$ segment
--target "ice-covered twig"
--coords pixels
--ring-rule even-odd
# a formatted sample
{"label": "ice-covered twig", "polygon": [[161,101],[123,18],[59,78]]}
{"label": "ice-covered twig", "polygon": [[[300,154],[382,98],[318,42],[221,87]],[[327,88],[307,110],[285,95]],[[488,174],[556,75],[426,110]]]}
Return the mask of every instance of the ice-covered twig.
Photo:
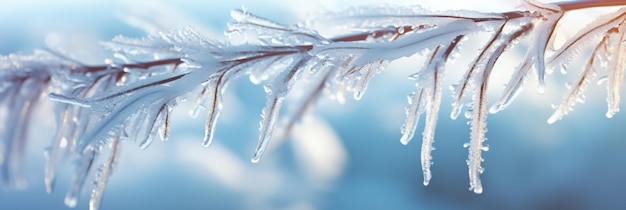
{"label": "ice-covered twig", "polygon": [[[544,4],[528,0],[521,10],[499,13],[485,13],[470,11],[430,11],[418,6],[396,6],[356,7],[344,11],[325,13],[324,17],[294,25],[286,25],[254,15],[244,10],[233,10],[227,33],[229,41],[220,41],[207,38],[189,28],[153,33],[144,38],[128,38],[119,36],[103,44],[114,52],[115,61],[108,58],[103,66],[88,66],[53,52],[37,52],[31,56],[16,55],[2,56],[0,62],[0,104],[7,112],[0,116],[8,126],[0,132],[0,168],[4,186],[21,186],[20,176],[25,142],[30,114],[42,95],[48,95],[55,103],[57,131],[51,146],[46,151],[45,183],[48,192],[53,191],[56,167],[62,154],[69,153],[77,162],[75,179],[66,196],[67,206],[75,206],[88,174],[103,151],[109,151],[109,157],[101,167],[96,186],[92,191],[91,209],[97,209],[114,165],[117,161],[120,146],[125,140],[138,141],[141,148],[147,148],[158,135],[165,140],[169,132],[169,114],[180,98],[199,89],[199,95],[192,116],[204,107],[208,112],[202,146],[211,145],[222,106],[222,95],[230,82],[242,76],[248,76],[253,83],[263,86],[267,96],[266,106],[261,112],[258,143],[251,162],[258,162],[266,150],[273,136],[284,137],[322,93],[333,94],[342,103],[344,91],[351,91],[355,99],[360,99],[366,91],[372,78],[384,69],[388,62],[418,54],[428,56],[427,61],[414,76],[416,89],[409,97],[406,120],[401,130],[401,142],[406,144],[413,138],[421,113],[426,113],[421,156],[425,186],[430,182],[434,135],[441,99],[445,68],[450,56],[461,52],[462,40],[488,36],[459,83],[454,86],[452,118],[456,118],[466,105],[469,109],[465,114],[470,120],[470,142],[466,144],[469,151],[467,164],[471,190],[481,194],[482,152],[487,150],[486,138],[489,79],[499,58],[521,39],[528,38],[530,46],[526,46],[526,55],[517,68],[512,68],[513,74],[502,96],[489,110],[493,113],[503,110],[521,90],[532,68],[536,74],[540,92],[544,89],[546,70],[545,62],[547,47],[552,44],[556,26],[568,11],[604,6],[626,6],[622,0],[600,0],[572,1]],[[607,88],[608,118],[618,112],[625,65],[625,8],[600,18],[581,30],[555,52],[547,62],[551,66],[567,66],[570,59],[601,37],[588,59],[580,78],[549,121],[560,119],[583,94],[585,85],[598,70],[606,69],[608,76]],[[301,94],[296,101],[285,100],[291,94]],[[281,115],[283,104],[294,108]],[[112,145],[111,150],[102,150],[103,145]],[[319,32],[331,28],[330,34]],[[278,122],[282,115],[284,123]]]}

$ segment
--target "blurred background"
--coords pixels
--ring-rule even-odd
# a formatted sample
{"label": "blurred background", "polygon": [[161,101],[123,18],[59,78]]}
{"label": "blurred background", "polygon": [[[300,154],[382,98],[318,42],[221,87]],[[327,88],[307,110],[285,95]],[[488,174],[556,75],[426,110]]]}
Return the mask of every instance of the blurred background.
{"label": "blurred background", "polygon": [[[559,103],[566,91],[565,84],[577,75],[577,69],[563,76],[558,71],[549,76],[548,92],[540,96],[535,92],[534,81],[529,81],[524,91],[508,109],[488,117],[488,142],[490,150],[484,153],[483,194],[477,195],[468,190],[467,150],[461,146],[470,139],[466,119],[450,120],[451,93],[446,90],[437,127],[432,181],[429,186],[423,187],[420,163],[421,123],[412,142],[404,147],[399,141],[407,95],[414,85],[406,77],[419,69],[422,62],[418,56],[393,62],[386,71],[375,77],[362,100],[350,100],[344,105],[325,98],[319,101],[312,115],[306,117],[287,142],[272,142],[272,149],[258,165],[250,163],[258,133],[258,123],[265,96],[261,87],[252,85],[247,78],[241,78],[228,88],[222,115],[217,125],[216,142],[209,148],[202,147],[204,116],[193,119],[188,115],[190,104],[181,102],[175,113],[170,141],[156,142],[147,150],[140,150],[135,143],[125,142],[118,166],[109,182],[102,205],[104,209],[437,209],[626,209],[626,168],[625,113],[619,113],[611,119],[605,118],[606,104],[605,86],[591,84],[585,104],[576,104],[575,111],[553,125],[545,122],[552,112],[551,104]],[[75,0],[39,1],[1,2],[0,13],[0,54],[29,53],[38,48],[56,49],[85,63],[101,64],[113,55],[98,43],[117,36],[140,37],[156,26],[166,29],[192,27],[211,39],[225,40],[224,32],[231,9],[244,7],[252,13],[286,24],[295,24],[319,12],[366,4],[402,3],[405,1],[340,1],[328,0],[292,2],[283,0],[257,1],[166,1],[158,2],[92,1],[88,2]],[[67,159],[61,167],[56,191],[46,194],[43,179],[43,149],[49,145],[54,127],[50,104],[45,102],[39,109],[29,142],[26,171],[29,187],[24,190],[0,190],[0,209],[68,209],[62,201],[72,177],[71,159]],[[479,1],[446,0],[433,2],[421,1],[415,2],[434,10],[463,9],[495,12],[515,9],[521,2],[489,0]],[[509,56],[503,57],[492,78],[490,100],[496,100],[511,71],[525,52],[514,47]],[[566,27],[559,28],[559,37],[566,37],[604,11],[591,10],[571,14],[566,17]],[[448,85],[456,82],[466,68],[462,55],[450,69],[446,79]],[[88,209],[89,184],[76,209]]]}

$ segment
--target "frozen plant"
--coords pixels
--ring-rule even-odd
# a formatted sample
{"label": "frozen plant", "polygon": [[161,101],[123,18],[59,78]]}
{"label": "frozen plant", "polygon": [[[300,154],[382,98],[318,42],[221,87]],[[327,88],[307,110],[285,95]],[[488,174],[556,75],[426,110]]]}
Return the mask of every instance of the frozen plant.
{"label": "frozen plant", "polygon": [[[469,40],[487,37],[460,81],[452,87],[453,99],[451,118],[456,119],[464,109],[470,125],[470,141],[464,145],[469,151],[467,163],[471,191],[479,194],[484,191],[480,181],[482,152],[489,150],[486,144],[487,114],[504,110],[521,90],[527,80],[534,75],[540,93],[546,91],[545,76],[554,69],[582,71],[548,121],[554,123],[572,110],[575,103],[583,101],[587,84],[599,74],[606,77],[608,110],[606,116],[611,117],[618,111],[626,61],[626,2],[619,0],[564,1],[549,4],[527,0],[518,10],[501,13],[485,13],[473,11],[430,11],[417,5],[407,6],[380,5],[355,7],[343,11],[322,13],[319,17],[294,25],[284,25],[252,14],[242,9],[232,10],[226,41],[214,40],[204,37],[190,28],[152,33],[143,38],[117,37],[103,44],[115,54],[102,66],[89,66],[51,50],[36,51],[33,55],[12,54],[0,57],[0,117],[5,125],[0,132],[0,175],[4,187],[18,188],[23,186],[24,148],[30,117],[38,102],[46,98],[55,102],[56,133],[46,151],[45,182],[48,193],[54,190],[56,169],[62,155],[70,154],[76,162],[74,180],[65,197],[66,206],[74,207],[90,171],[97,170],[90,202],[90,209],[98,209],[109,178],[113,172],[123,144],[130,141],[145,149],[157,138],[168,139],[171,112],[179,100],[197,94],[192,116],[202,111],[208,112],[202,145],[208,147],[212,143],[216,125],[222,109],[223,93],[230,82],[245,75],[255,84],[263,86],[268,102],[261,113],[258,144],[250,161],[259,162],[272,138],[284,138],[321,95],[329,95],[342,104],[348,91],[358,100],[363,96],[372,77],[384,69],[388,62],[418,54],[426,57],[426,63],[408,78],[414,81],[415,89],[409,96],[405,122],[401,129],[401,144],[408,144],[413,138],[421,115],[426,114],[422,136],[421,159],[424,185],[428,185],[432,176],[430,170],[435,132],[442,97],[446,66],[458,54],[468,53],[459,48]],[[524,57],[516,67],[500,98],[488,108],[487,93],[491,73],[500,57],[513,46],[527,50]],[[561,18],[570,11],[607,6],[618,6],[615,11],[599,17],[555,49],[551,49]],[[569,67],[574,59],[585,59],[585,65],[579,69]],[[96,170],[94,164],[102,155],[108,155]],[[286,113],[280,113],[283,103],[292,106]],[[286,101],[288,95],[298,95],[298,100]],[[324,35],[323,30],[334,31]]]}

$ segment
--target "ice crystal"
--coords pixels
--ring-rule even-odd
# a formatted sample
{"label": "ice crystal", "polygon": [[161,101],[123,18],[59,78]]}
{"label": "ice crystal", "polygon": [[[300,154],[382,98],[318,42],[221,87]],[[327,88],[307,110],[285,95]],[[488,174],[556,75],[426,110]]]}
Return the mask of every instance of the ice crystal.
{"label": "ice crystal", "polygon": [[[136,142],[141,149],[147,149],[156,138],[168,140],[171,112],[178,102],[192,94],[198,94],[190,114],[195,117],[202,109],[208,112],[202,145],[207,147],[212,144],[223,105],[223,95],[229,83],[245,75],[253,83],[263,87],[267,98],[266,105],[260,112],[258,143],[251,159],[252,163],[260,161],[273,138],[284,139],[324,92],[343,104],[345,92],[351,92],[357,101],[363,97],[373,77],[384,70],[388,62],[419,54],[427,59],[410,78],[416,87],[408,97],[405,121],[401,128],[401,144],[408,144],[414,136],[421,115],[426,114],[422,135],[421,160],[424,186],[431,182],[435,133],[443,92],[446,66],[466,41],[487,35],[478,53],[472,60],[460,81],[452,87],[453,97],[451,117],[456,119],[465,107],[470,129],[467,161],[470,190],[479,194],[483,192],[480,176],[484,172],[482,152],[487,151],[487,114],[503,110],[521,90],[533,69],[541,92],[545,90],[545,76],[551,67],[569,68],[570,61],[591,45],[596,44],[582,69],[581,75],[571,86],[565,98],[547,122],[553,123],[572,110],[574,104],[583,100],[586,87],[599,71],[606,71],[608,108],[606,116],[611,117],[618,111],[626,64],[626,9],[622,8],[601,17],[582,29],[546,60],[546,53],[553,44],[556,25],[568,11],[598,6],[625,5],[618,1],[589,1],[546,4],[526,0],[520,10],[502,13],[485,13],[470,11],[430,11],[419,6],[397,6],[355,7],[342,11],[324,13],[322,17],[294,25],[286,25],[260,17],[241,9],[232,10],[227,32],[228,40],[215,40],[204,36],[190,28],[152,31],[144,38],[117,37],[103,44],[115,54],[101,66],[90,66],[51,50],[37,51],[32,55],[10,55],[0,57],[0,118],[6,125],[0,132],[0,175],[3,187],[24,187],[22,174],[24,146],[31,114],[41,98],[47,96],[54,104],[57,128],[50,147],[46,150],[45,183],[48,192],[53,192],[57,166],[62,155],[69,154],[76,161],[74,179],[65,197],[66,206],[75,207],[83,187],[99,158],[108,156],[98,168],[89,204],[91,209],[98,209],[124,143]],[[516,68],[512,68],[512,76],[500,98],[488,109],[489,79],[499,58],[512,47],[526,48],[526,53]],[[527,40],[529,45],[519,44],[521,40]]]}

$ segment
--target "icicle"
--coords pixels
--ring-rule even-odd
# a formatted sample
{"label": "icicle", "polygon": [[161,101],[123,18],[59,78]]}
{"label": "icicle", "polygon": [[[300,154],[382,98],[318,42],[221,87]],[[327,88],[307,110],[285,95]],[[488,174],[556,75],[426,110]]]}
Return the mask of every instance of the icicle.
{"label": "icicle", "polygon": [[[441,91],[436,90],[429,90],[426,97],[428,98],[432,97],[432,99],[429,99],[428,106],[426,110],[426,114],[425,125],[424,130],[422,134],[423,136],[421,150],[421,164],[423,175],[423,185],[426,186],[428,185],[432,177],[432,173],[430,169],[431,165],[433,164],[432,159],[432,152],[435,148],[433,147],[434,139],[434,135],[436,124],[440,103]],[[435,91],[435,93],[430,92]]]}
{"label": "icicle", "polygon": [[468,151],[469,149],[468,162],[467,160],[470,183],[470,190],[477,194],[481,194],[483,191],[482,185],[480,179],[480,174],[485,170],[481,167],[483,147],[484,149],[483,142],[485,141],[487,106],[487,98],[486,93],[487,85],[487,81],[484,81],[480,86],[476,88],[474,95],[473,108],[474,112],[471,121],[471,136]]}
{"label": "icicle", "polygon": [[[530,50],[526,55],[526,56],[515,70],[508,83],[506,84],[504,92],[500,99],[496,103],[490,107],[489,112],[492,113],[496,113],[502,110],[508,106],[512,101],[521,91],[526,80],[527,80],[527,76],[532,64],[532,59],[529,54]],[[532,23],[526,23],[518,28],[517,30],[507,36],[503,36],[503,40],[499,46],[499,48],[503,49],[510,46],[505,44],[513,42],[517,40],[533,27]],[[501,50],[500,54],[503,52]]]}
{"label": "icicle", "polygon": [[407,117],[402,128],[402,134],[401,143],[406,144],[412,139],[420,114],[426,111],[426,120],[423,134],[421,152],[421,162],[424,178],[423,185],[428,185],[432,176],[430,168],[432,164],[432,150],[434,150],[433,144],[437,118],[441,102],[443,79],[443,67],[452,51],[464,36],[460,35],[451,41],[449,45],[441,46],[437,46],[432,52],[429,60],[427,61],[425,69],[411,76],[415,79],[417,90],[412,93],[409,97],[409,101],[410,107],[407,108]]}
{"label": "icicle", "polygon": [[216,86],[221,84],[218,83],[214,86],[212,81],[209,85],[210,89],[208,91],[209,96],[206,97],[210,100],[208,102],[209,106],[208,110],[208,114],[205,125],[205,135],[202,144],[205,147],[209,147],[213,141],[214,133],[216,122],[219,118],[222,109],[221,94],[221,86]]}
{"label": "icicle", "polygon": [[420,88],[417,92],[413,92],[412,94],[408,96],[409,105],[406,109],[406,116],[405,121],[401,128],[402,138],[401,136],[400,142],[405,145],[409,143],[412,139],[414,135],[421,113],[423,113],[425,106],[423,96],[424,98],[424,90]]}
{"label": "icicle", "polygon": [[10,188],[22,189],[26,187],[26,180],[24,174],[24,162],[28,128],[33,111],[33,107],[37,102],[41,91],[37,89],[42,81],[35,79],[25,79],[22,83],[15,88],[15,92],[11,91],[13,95],[10,99],[12,100],[6,109],[10,111],[5,117],[9,120],[5,127],[0,140],[3,145],[4,151],[2,162],[0,165],[0,178],[2,178],[2,184]]}
{"label": "icicle", "polygon": [[624,75],[624,71],[626,67],[626,26],[626,22],[619,25],[619,36],[614,47],[614,51],[612,52],[612,56],[609,60],[608,74],[607,91],[607,101],[608,109],[606,113],[606,118],[612,118],[619,110],[620,97],[621,89],[623,85]]}
{"label": "icicle", "polygon": [[626,16],[626,8],[621,8],[618,10],[598,17],[592,22],[580,30],[558,49],[548,60],[548,65],[558,65],[564,68],[568,66],[581,51],[594,40],[613,27],[623,21]]}
{"label": "icicle", "polygon": [[536,73],[538,85],[537,90],[539,94],[545,93],[546,86],[545,81],[546,69],[545,62],[545,53],[551,37],[557,24],[564,14],[561,8],[557,6],[549,4],[545,4],[538,2],[526,0],[526,5],[541,13],[539,17],[535,17],[542,23],[535,24],[535,30],[533,34],[535,35],[531,43],[533,43],[528,50],[527,55],[527,62],[533,62]]}
{"label": "icicle", "polygon": [[[477,194],[481,194],[483,191],[482,185],[480,179],[480,175],[484,170],[481,165],[482,160],[482,152],[489,148],[483,145],[483,143],[486,139],[485,134],[487,131],[486,127],[487,107],[488,103],[487,98],[488,81],[489,81],[490,74],[493,68],[486,68],[481,74],[480,86],[475,87],[473,96],[472,109],[472,117],[470,121],[470,136],[468,162],[467,160],[468,167],[468,171],[470,182],[470,190]],[[504,49],[503,47],[498,49]]]}
{"label": "icicle", "polygon": [[262,118],[260,122],[259,135],[259,141],[251,162],[255,163],[259,162],[271,139],[277,118],[286,95],[290,92],[295,83],[299,78],[301,73],[307,68],[307,64],[313,57],[305,53],[302,53],[295,57],[288,67],[283,70],[273,80],[271,84],[263,86],[267,96],[267,102],[266,106],[262,111]]}
{"label": "icicle", "polygon": [[[147,113],[147,118],[135,119],[136,120],[140,121],[140,124],[145,126],[144,130],[144,135],[140,136],[143,140],[140,142],[139,147],[141,150],[146,149],[150,146],[154,139],[153,133],[155,132],[157,128],[158,118],[159,112],[157,111],[152,112],[154,113]],[[134,132],[141,132],[141,130],[138,130]],[[150,110],[146,110],[144,111],[151,112],[151,110]]]}
{"label": "icicle", "polygon": [[194,104],[192,109],[189,111],[189,115],[193,118],[196,118],[198,115],[200,110],[202,109],[206,109],[205,104],[208,97],[207,94],[212,91],[208,89],[212,89],[213,87],[206,84],[203,84],[203,87],[196,99],[195,104]]}
{"label": "icicle", "polygon": [[205,136],[202,144],[204,147],[208,147],[212,144],[213,140],[216,122],[220,115],[221,111],[221,104],[219,104],[215,105],[220,107],[218,108],[213,108],[209,109],[209,116],[207,119],[205,126]]}
{"label": "icicle", "polygon": [[89,202],[89,206],[90,210],[97,210],[100,208],[100,204],[106,187],[109,179],[119,158],[121,147],[119,138],[114,138],[110,143],[111,150],[109,158],[103,163],[98,172],[96,176],[95,186],[92,190],[91,197]]}
{"label": "icicle", "polygon": [[565,115],[569,113],[573,108],[576,102],[578,102],[580,98],[584,96],[584,91],[585,91],[590,79],[595,75],[595,71],[591,65],[587,65],[584,70],[580,77],[576,82],[574,87],[569,88],[569,92],[560,104],[555,108],[555,112],[551,115],[547,121],[548,124],[552,124],[561,119]]}
{"label": "icicle", "polygon": [[[436,125],[437,120],[440,107],[442,94],[443,76],[443,69],[438,69],[442,66],[437,66],[436,71],[434,75],[434,81],[431,89],[427,93],[428,102],[428,106],[426,109],[426,114],[425,125],[423,133],[423,137],[421,151],[421,161],[422,169],[424,177],[423,183],[426,187],[428,185],[432,176],[430,168],[432,164],[432,152],[435,148],[433,147]],[[444,65],[441,63],[437,65]]]}
{"label": "icicle", "polygon": [[311,83],[300,86],[298,97],[293,98],[289,101],[288,112],[280,118],[281,125],[276,128],[282,128],[274,132],[280,132],[275,137],[275,141],[282,142],[291,132],[295,126],[311,108],[322,93],[326,83],[334,72],[335,69],[323,66],[323,64],[318,63],[320,70],[318,71],[309,71],[308,78]]}
{"label": "icicle", "polygon": [[377,73],[384,68],[383,66],[385,65],[383,61],[378,62],[380,63],[372,64],[366,64],[368,65],[362,67],[358,69],[360,75],[353,87],[354,95],[354,99],[356,100],[360,100],[364,94],[367,88],[370,81],[376,73]]}
{"label": "icicle", "polygon": [[430,168],[433,163],[432,160],[432,152],[435,148],[433,147],[436,125],[440,108],[441,102],[444,78],[444,66],[450,55],[459,43],[464,37],[464,35],[460,35],[451,41],[449,45],[435,48],[433,55],[426,69],[432,71],[431,87],[427,90],[426,99],[427,103],[425,125],[423,133],[422,132],[421,162],[423,174],[423,184],[427,187],[432,177],[432,173]]}
{"label": "icicle", "polygon": [[569,89],[569,92],[560,104],[556,106],[554,112],[547,121],[550,124],[554,123],[572,110],[576,102],[581,102],[582,98],[584,98],[584,93],[591,79],[596,76],[596,71],[594,67],[596,60],[596,56],[602,53],[608,44],[610,34],[607,34],[594,49],[586,64],[583,68],[583,71],[577,81],[574,83],[575,85]]}
{"label": "icicle", "polygon": [[507,22],[508,21],[502,21],[497,29],[495,34],[491,37],[480,53],[472,62],[469,70],[464,75],[461,81],[457,84],[453,86],[453,98],[452,109],[450,117],[455,120],[461,112],[464,105],[463,100],[468,89],[473,86],[476,80],[476,75],[485,70],[492,68],[496,61],[506,48],[502,46],[510,42],[503,41],[497,42],[501,37],[503,29]]}
{"label": "icicle", "polygon": [[65,138],[65,127],[68,123],[69,119],[69,110],[67,109],[67,105],[63,104],[61,110],[63,110],[57,118],[57,127],[56,135],[51,146],[46,150],[45,154],[46,158],[46,162],[44,170],[44,181],[46,188],[46,193],[51,193],[54,189],[56,170],[59,154],[62,148],[62,142],[67,141]]}
{"label": "icicle", "polygon": [[93,163],[98,154],[100,149],[96,149],[91,146],[89,146],[82,152],[80,161],[77,166],[75,175],[74,176],[74,181],[70,188],[66,194],[64,201],[67,206],[72,208],[76,206],[82,189],[85,182],[87,176],[91,169],[92,169]]}
{"label": "icicle", "polygon": [[504,42],[494,45],[490,44],[493,49],[490,55],[487,56],[483,67],[478,70],[473,77],[477,84],[474,88],[473,93],[471,112],[471,118],[469,122],[470,126],[470,141],[468,145],[469,154],[467,164],[470,183],[470,190],[477,194],[481,194],[483,190],[480,179],[480,174],[485,170],[481,167],[482,157],[482,152],[485,147],[482,143],[485,141],[487,108],[487,90],[490,74],[497,60],[507,47],[508,40],[513,40],[522,34],[523,30],[517,32],[503,37]]}
{"label": "icicle", "polygon": [[169,115],[170,117],[170,112],[167,107],[169,105],[165,105],[164,108],[161,113],[162,117],[160,117],[161,121],[160,125],[158,129],[159,136],[162,141],[167,141],[169,138],[169,127],[170,123],[169,122],[170,120]]}
{"label": "icicle", "polygon": [[431,105],[432,89],[430,87],[435,85],[433,79],[437,77],[434,72],[439,64],[438,60],[441,55],[438,54],[441,46],[437,46],[431,54],[430,58],[427,62],[424,69],[408,77],[415,80],[416,90],[411,93],[408,98],[409,107],[406,108],[406,116],[405,121],[401,128],[402,138],[401,136],[400,142],[405,145],[412,139],[420,117],[425,110],[425,107]]}
{"label": "icicle", "polygon": [[279,111],[282,105],[284,98],[282,97],[275,97],[274,94],[270,88],[266,86],[264,86],[266,92],[268,96],[267,106],[262,110],[262,119],[260,125],[259,141],[256,149],[254,155],[251,160],[252,163],[258,163],[266,149],[271,137]]}
{"label": "icicle", "polygon": [[527,75],[532,63],[526,60],[517,67],[513,75],[510,80],[507,84],[505,88],[504,92],[501,98],[495,103],[490,107],[489,112],[493,114],[503,110],[513,101],[521,91],[525,82],[527,79]]}
{"label": "icicle", "polygon": [[74,123],[69,124],[73,126],[68,127],[67,145],[68,151],[76,151],[78,143],[78,140],[82,138],[83,134],[87,131],[87,128],[90,122],[89,117],[90,119],[90,111],[86,109],[78,107],[74,107],[73,111],[74,111],[72,122]]}

